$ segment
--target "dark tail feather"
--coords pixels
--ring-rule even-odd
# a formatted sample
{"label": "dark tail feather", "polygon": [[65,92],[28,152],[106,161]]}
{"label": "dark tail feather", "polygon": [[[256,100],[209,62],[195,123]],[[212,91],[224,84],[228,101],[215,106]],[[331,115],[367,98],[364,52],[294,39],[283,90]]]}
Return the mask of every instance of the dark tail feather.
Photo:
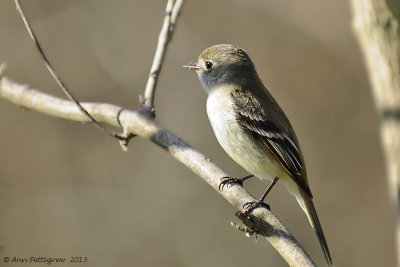
{"label": "dark tail feather", "polygon": [[331,257],[325,237],[314,206],[313,203],[312,199],[311,199],[306,195],[303,192],[301,195],[301,200],[298,196],[297,199],[298,201],[301,206],[306,214],[315,233],[319,241],[325,256],[327,262],[329,266],[333,266]]}

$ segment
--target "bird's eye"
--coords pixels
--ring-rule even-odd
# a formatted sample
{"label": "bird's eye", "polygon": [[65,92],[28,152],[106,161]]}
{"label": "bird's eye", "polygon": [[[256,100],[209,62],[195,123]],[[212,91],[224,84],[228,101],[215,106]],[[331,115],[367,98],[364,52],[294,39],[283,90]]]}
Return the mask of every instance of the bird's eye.
{"label": "bird's eye", "polygon": [[208,71],[209,70],[213,67],[213,63],[210,61],[205,61],[204,65],[205,63],[205,67]]}

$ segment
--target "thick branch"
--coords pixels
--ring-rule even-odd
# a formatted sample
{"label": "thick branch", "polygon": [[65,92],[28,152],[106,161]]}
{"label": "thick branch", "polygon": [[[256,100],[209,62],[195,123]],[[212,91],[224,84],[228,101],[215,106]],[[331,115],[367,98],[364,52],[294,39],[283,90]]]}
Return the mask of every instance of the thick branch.
{"label": "thick branch", "polygon": [[[262,208],[254,210],[253,215],[249,215],[242,209],[245,202],[256,201],[243,187],[235,185],[222,191],[217,190],[222,178],[229,175],[203,155],[171,132],[159,125],[153,120],[137,111],[127,110],[114,105],[98,103],[81,103],[89,113],[99,121],[115,126],[122,126],[125,132],[131,133],[150,140],[167,151],[176,159],[185,165],[203,179],[236,208],[244,212],[241,218],[244,223],[249,226],[259,234],[264,236],[289,264],[291,266],[316,266],[298,242],[286,228],[269,210]],[[44,113],[49,115],[71,120],[85,122],[90,121],[72,102],[55,97],[16,83],[5,77],[0,82],[0,96],[18,105]]]}
{"label": "thick branch", "polygon": [[383,148],[385,152],[389,183],[389,188],[393,202],[397,209],[397,238],[398,264],[400,267],[400,204],[399,200],[400,186],[400,16],[400,6],[397,1],[383,0],[353,0],[354,28],[358,38],[365,57],[370,78],[375,102],[381,118],[381,136]]}

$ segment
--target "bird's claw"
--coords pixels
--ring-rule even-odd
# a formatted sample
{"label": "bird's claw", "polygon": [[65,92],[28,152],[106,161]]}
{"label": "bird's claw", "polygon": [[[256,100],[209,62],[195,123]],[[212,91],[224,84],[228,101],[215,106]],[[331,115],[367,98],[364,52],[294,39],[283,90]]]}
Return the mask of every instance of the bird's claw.
{"label": "bird's claw", "polygon": [[241,178],[228,177],[225,177],[221,178],[221,183],[219,185],[218,189],[222,192],[225,186],[228,188],[235,184],[242,186],[243,186],[243,179]]}
{"label": "bird's claw", "polygon": [[221,178],[221,182],[218,187],[220,191],[224,191],[223,190],[226,185],[227,187],[228,188],[235,184],[242,186],[243,186],[243,182],[248,179],[254,177],[254,176],[255,175],[251,174],[241,178],[228,177],[230,176],[223,177]]}
{"label": "bird's claw", "polygon": [[253,202],[248,202],[243,205],[243,208],[248,210],[246,211],[250,213],[255,209],[261,207],[265,208],[269,210],[270,210],[270,205],[265,203],[261,201],[251,201]]}

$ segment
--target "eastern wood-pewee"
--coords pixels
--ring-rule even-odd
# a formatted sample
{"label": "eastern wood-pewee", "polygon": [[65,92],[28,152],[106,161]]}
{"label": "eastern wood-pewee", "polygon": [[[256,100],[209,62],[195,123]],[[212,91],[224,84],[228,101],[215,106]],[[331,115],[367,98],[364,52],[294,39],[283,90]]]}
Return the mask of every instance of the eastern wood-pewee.
{"label": "eastern wood-pewee", "polygon": [[332,261],[325,237],[312,201],[313,197],[309,187],[304,161],[296,135],[288,119],[280,107],[262,83],[251,60],[245,51],[237,46],[226,44],[219,44],[206,49],[199,57],[197,62],[183,66],[196,71],[204,88],[208,93],[207,104],[207,113],[213,129],[220,144],[227,153],[242,167],[252,174],[243,178],[222,178],[220,187],[229,186],[235,183],[241,184],[244,180],[254,176],[264,179],[273,181],[259,201],[245,204],[250,212],[260,206],[267,206],[264,202],[264,198],[272,187],[279,179],[296,198],[301,207],[306,214],[317,236],[328,263],[331,267]]}

